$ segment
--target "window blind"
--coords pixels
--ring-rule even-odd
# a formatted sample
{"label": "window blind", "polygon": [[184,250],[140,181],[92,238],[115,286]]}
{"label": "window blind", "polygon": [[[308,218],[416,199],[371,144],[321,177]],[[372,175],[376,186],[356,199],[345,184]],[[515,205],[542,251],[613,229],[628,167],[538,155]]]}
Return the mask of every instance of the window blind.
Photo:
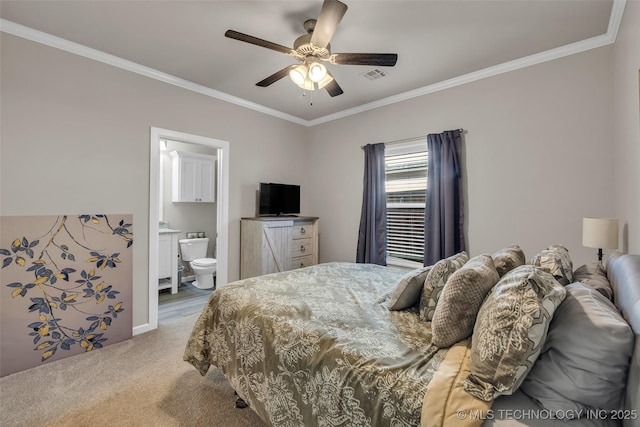
{"label": "window blind", "polygon": [[385,187],[387,199],[387,252],[389,256],[415,261],[422,262],[424,250],[424,214],[426,199],[428,154],[425,150],[406,154],[390,155],[385,156]]}

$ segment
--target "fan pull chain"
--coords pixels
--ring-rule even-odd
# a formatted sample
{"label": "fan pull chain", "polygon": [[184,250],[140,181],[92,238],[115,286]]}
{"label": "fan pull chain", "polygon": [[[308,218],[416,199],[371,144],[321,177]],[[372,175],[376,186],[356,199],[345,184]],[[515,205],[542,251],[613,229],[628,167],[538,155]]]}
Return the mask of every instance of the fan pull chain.
{"label": "fan pull chain", "polygon": [[[313,92],[311,92],[309,96],[310,100],[309,106],[313,106]],[[303,90],[303,97],[306,97],[307,93],[307,91]]]}

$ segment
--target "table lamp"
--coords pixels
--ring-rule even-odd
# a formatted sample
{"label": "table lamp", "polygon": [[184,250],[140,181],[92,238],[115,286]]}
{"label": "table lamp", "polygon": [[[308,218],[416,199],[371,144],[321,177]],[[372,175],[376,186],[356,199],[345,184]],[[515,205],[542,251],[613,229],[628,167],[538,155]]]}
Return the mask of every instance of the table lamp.
{"label": "table lamp", "polygon": [[603,248],[612,249],[618,249],[618,218],[599,218],[587,217],[583,219],[583,246],[594,248],[598,248],[598,259],[601,265],[602,264]]}

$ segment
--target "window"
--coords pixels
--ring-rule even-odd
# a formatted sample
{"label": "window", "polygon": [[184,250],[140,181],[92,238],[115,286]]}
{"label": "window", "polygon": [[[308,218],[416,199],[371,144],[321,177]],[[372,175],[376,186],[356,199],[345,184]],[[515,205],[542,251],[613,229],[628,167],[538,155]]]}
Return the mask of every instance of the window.
{"label": "window", "polygon": [[424,249],[424,216],[426,199],[428,154],[425,140],[406,144],[389,146],[385,150],[385,184],[387,200],[387,255],[388,259],[398,258],[422,264]]}

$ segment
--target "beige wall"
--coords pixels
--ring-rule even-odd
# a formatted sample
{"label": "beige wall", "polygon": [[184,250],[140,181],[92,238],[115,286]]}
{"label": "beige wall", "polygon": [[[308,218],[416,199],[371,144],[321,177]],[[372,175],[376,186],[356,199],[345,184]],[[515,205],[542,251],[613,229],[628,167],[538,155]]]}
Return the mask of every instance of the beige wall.
{"label": "beige wall", "polygon": [[[1,102],[0,165],[1,215],[37,215],[85,213],[132,213],[135,233],[133,282],[134,326],[147,324],[148,309],[149,138],[151,126],[229,141],[230,146],[229,233],[229,281],[239,278],[239,218],[255,214],[255,192],[260,181],[288,181],[307,186],[304,127],[150,79],[65,52],[2,33],[1,38]],[[302,210],[308,209],[309,199],[302,196]]]}
{"label": "beige wall", "polygon": [[612,47],[606,47],[479,81],[314,127],[310,130],[312,142],[310,156],[316,165],[312,170],[318,196],[314,211],[321,219],[320,255],[322,261],[339,260],[354,260],[362,195],[363,156],[360,146],[369,143],[389,141],[464,127],[465,184],[465,203],[468,249],[473,254],[492,252],[509,243],[519,243],[529,258],[550,244],[561,243],[567,246],[578,263],[595,258],[596,251],[581,246],[582,216],[615,215],[613,184],[613,147],[602,141],[609,141],[612,123]]}
{"label": "beige wall", "polygon": [[632,253],[640,253],[640,88],[640,1],[627,1],[621,27],[615,45],[614,68],[614,117],[613,130],[603,142],[616,150],[614,171],[616,190],[616,213],[620,219],[621,233],[621,250]]}

